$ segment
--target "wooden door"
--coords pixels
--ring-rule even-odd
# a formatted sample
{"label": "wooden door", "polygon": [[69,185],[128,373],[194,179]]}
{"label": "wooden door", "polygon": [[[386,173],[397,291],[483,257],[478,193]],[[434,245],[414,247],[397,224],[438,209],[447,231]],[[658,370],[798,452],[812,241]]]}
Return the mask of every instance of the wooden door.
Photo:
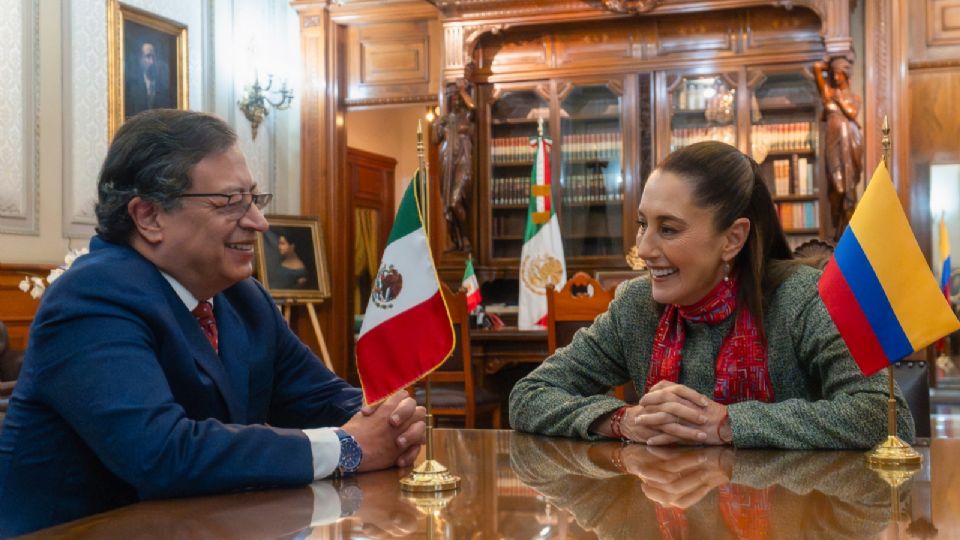
{"label": "wooden door", "polygon": [[[330,231],[331,236],[348,232],[347,245],[351,246],[346,279],[334,281],[349,284],[348,301],[348,312],[354,337],[359,331],[361,318],[369,298],[372,282],[376,274],[393,223],[395,212],[394,180],[396,159],[389,157],[347,147],[346,173],[350,191],[348,215],[351,221],[341,228]],[[348,339],[349,362],[345,376],[352,384],[359,384],[355,359],[355,339]]]}

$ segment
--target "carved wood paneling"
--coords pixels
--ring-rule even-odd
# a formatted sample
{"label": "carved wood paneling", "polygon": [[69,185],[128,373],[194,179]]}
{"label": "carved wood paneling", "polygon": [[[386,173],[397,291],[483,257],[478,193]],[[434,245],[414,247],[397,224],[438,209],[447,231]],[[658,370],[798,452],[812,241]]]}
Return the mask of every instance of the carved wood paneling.
{"label": "carved wood paneling", "polygon": [[586,33],[581,29],[568,28],[557,33],[556,44],[556,66],[575,65],[582,65],[590,63],[606,62],[632,58],[635,44],[639,41],[639,36],[635,28],[624,27],[602,32],[592,32]]}
{"label": "carved wood paneling", "polygon": [[820,49],[824,47],[820,34],[821,23],[816,13],[808,9],[800,8],[795,8],[789,11],[771,8],[758,8],[745,11],[745,22],[746,38],[744,50],[748,52],[762,49],[765,53],[772,53],[778,50],[794,50],[806,47]]}
{"label": "carved wood paneling", "polygon": [[7,326],[10,338],[11,349],[25,349],[27,344],[29,328],[39,305],[39,300],[34,300],[29,294],[25,293],[18,288],[19,283],[27,275],[43,277],[47,276],[52,266],[36,264],[0,264],[0,320]]}
{"label": "carved wood paneling", "polygon": [[744,10],[729,10],[705,16],[676,15],[627,19],[615,18],[592,23],[586,32],[582,24],[570,23],[541,26],[506,25],[495,34],[481,36],[474,52],[476,70],[473,79],[478,82],[497,82],[542,78],[553,74],[590,76],[645,69],[653,70],[701,66],[706,59],[716,63],[716,68],[734,69],[743,64],[742,54],[777,58],[776,62],[811,62],[821,58],[825,49],[820,22],[813,10],[796,6],[789,11],[770,7],[758,7]]}
{"label": "carved wood paneling", "polygon": [[735,19],[729,15],[718,14],[713,17],[692,17],[674,16],[658,18],[656,23],[657,51],[658,55],[669,55],[687,53],[734,53],[740,28]]}
{"label": "carved wood paneling", "polygon": [[926,0],[927,15],[926,42],[928,46],[960,45],[960,0]]}
{"label": "carved wood paneling", "polygon": [[348,54],[347,85],[346,101],[351,102],[370,99],[395,99],[426,95],[436,90],[432,84],[439,80],[439,59],[431,58],[431,40],[438,39],[438,25],[432,30],[428,20],[346,25]]}
{"label": "carved wood paneling", "polygon": [[[464,67],[460,62],[468,58],[474,58],[476,46],[490,36],[522,26],[527,30],[531,27],[564,24],[574,20],[580,28],[589,23],[591,32],[596,33],[601,22],[620,19],[628,24],[639,25],[649,18],[680,14],[687,20],[715,19],[739,8],[757,8],[773,6],[785,13],[805,9],[815,14],[819,24],[819,45],[832,55],[849,53],[852,46],[849,17],[850,7],[849,0],[664,0],[653,9],[640,14],[621,14],[610,11],[594,0],[555,2],[532,0],[510,2],[502,0],[462,0],[454,1],[439,0],[433,3],[439,5],[446,38],[445,49],[450,52],[455,45],[455,28],[460,29],[462,40],[456,53],[449,52],[443,67],[444,79],[449,80],[464,76]],[[710,12],[708,16],[702,17],[696,14]],[[656,40],[651,40],[648,44],[653,45]],[[633,56],[642,56],[635,51]],[[723,45],[717,42],[714,47]]]}
{"label": "carved wood paneling", "polygon": [[520,72],[548,68],[551,64],[553,40],[538,33],[526,32],[522,33],[512,32],[494,35],[485,40],[482,54],[478,59],[478,71],[503,72]]}

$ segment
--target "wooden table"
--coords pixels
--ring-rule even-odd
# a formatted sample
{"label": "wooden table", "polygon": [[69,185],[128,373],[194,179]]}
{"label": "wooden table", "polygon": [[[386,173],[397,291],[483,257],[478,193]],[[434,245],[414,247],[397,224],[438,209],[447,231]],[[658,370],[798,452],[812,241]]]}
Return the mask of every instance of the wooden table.
{"label": "wooden table", "polygon": [[[457,538],[667,538],[737,538],[736,531],[756,538],[932,537],[934,530],[938,539],[960,538],[960,439],[934,439],[929,448],[917,448],[924,456],[924,467],[896,491],[865,465],[862,451],[796,451],[689,448],[656,449],[613,442],[596,443],[526,435],[507,430],[436,430],[436,457],[462,478],[462,488],[439,499],[410,499],[401,493],[397,482],[403,471],[394,470],[360,475],[345,483],[319,482],[310,487],[141,503],[41,531],[33,537],[108,538]],[[349,516],[311,526],[316,495],[332,493]],[[329,512],[335,504],[317,505]]]}
{"label": "wooden table", "polygon": [[471,338],[471,355],[474,361],[482,365],[481,374],[494,374],[506,365],[517,364],[540,364],[548,356],[547,349],[547,334],[546,330],[521,331],[514,327],[506,327],[499,330],[472,329],[470,333]]}

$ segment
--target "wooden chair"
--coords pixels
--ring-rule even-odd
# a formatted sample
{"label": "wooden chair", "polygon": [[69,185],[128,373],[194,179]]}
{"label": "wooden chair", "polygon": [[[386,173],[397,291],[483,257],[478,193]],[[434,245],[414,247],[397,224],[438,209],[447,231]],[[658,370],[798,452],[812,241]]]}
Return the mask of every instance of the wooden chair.
{"label": "wooden chair", "polygon": [[[584,327],[590,326],[597,316],[607,311],[608,307],[614,296],[613,290],[605,290],[599,282],[583,272],[578,272],[568,280],[560,291],[556,291],[551,287],[547,287],[546,291],[548,311],[548,353],[552,355],[557,348],[565,346],[571,342],[576,331]],[[637,394],[632,384],[615,387],[614,392],[619,399],[637,399]]]}
{"label": "wooden chair", "polygon": [[[454,294],[446,284],[441,284],[441,289],[447,304],[454,328],[455,338],[455,348],[451,357],[438,369],[430,375],[432,411],[434,415],[453,416],[463,416],[466,429],[475,428],[477,415],[489,413],[493,429],[499,429],[501,422],[501,406],[499,396],[477,385],[471,354],[469,327],[469,318],[466,301],[466,292],[462,289]],[[425,393],[422,383],[415,387],[415,398],[419,405],[425,405]]]}

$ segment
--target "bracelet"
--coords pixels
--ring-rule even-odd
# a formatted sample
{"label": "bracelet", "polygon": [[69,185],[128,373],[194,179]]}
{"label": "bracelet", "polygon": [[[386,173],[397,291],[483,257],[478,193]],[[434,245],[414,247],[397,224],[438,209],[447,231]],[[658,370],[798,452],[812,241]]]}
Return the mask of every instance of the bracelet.
{"label": "bracelet", "polygon": [[[717,426],[717,437],[720,442],[725,445],[732,442],[732,436],[729,441],[724,439],[721,433],[721,427],[729,420],[729,416],[727,411],[725,411],[724,416],[720,421]],[[731,430],[732,433],[732,427]]]}
{"label": "bracelet", "polygon": [[611,418],[611,430],[615,438],[617,438],[626,441],[624,440],[628,440],[623,436],[621,428],[621,422],[627,410],[627,406],[623,406],[615,411]]}

